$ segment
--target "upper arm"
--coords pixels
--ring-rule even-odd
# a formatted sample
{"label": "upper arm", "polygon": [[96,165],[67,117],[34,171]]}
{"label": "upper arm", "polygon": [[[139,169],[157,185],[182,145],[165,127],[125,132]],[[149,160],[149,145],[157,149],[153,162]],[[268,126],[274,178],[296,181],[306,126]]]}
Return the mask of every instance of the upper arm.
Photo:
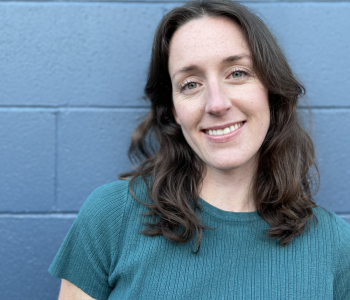
{"label": "upper arm", "polygon": [[341,300],[350,299],[350,225],[342,219],[340,217],[336,217],[338,228],[338,236],[339,240],[338,245],[336,256],[335,272],[334,285],[334,299]]}
{"label": "upper arm", "polygon": [[58,300],[96,300],[88,295],[75,285],[64,279],[62,279],[60,292]]}
{"label": "upper arm", "polygon": [[[117,182],[99,188],[93,192],[84,204],[66,237],[49,269],[50,274],[63,279],[61,293],[60,300],[73,299],[94,299],[84,297],[74,298],[69,294],[80,295],[82,290],[90,296],[100,300],[107,299],[114,287],[114,283],[109,282],[110,271],[115,269],[118,253],[117,248],[119,244],[119,235],[123,223],[124,209],[128,195],[128,183],[121,182]],[[80,288],[74,290],[74,286]],[[75,286],[69,285],[67,281]]]}

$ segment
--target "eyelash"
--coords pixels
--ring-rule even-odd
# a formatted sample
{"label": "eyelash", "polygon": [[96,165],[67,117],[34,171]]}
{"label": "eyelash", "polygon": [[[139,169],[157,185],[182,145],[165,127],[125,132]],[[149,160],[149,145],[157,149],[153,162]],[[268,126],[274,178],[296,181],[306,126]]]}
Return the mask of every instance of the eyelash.
{"label": "eyelash", "polygon": [[[230,73],[229,77],[230,76],[234,73],[239,72],[240,72],[245,76],[250,76],[250,74],[247,70],[239,68],[238,68],[234,70]],[[197,82],[189,80],[187,80],[180,85],[180,89],[182,92],[185,88],[187,86],[191,83],[197,83]]]}

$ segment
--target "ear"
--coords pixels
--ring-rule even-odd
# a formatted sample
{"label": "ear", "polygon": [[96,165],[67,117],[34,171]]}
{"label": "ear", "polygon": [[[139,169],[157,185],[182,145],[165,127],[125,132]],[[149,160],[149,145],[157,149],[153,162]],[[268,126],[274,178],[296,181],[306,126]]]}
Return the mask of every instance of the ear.
{"label": "ear", "polygon": [[181,126],[180,121],[179,120],[174,106],[172,106],[172,112],[174,117],[177,124]]}

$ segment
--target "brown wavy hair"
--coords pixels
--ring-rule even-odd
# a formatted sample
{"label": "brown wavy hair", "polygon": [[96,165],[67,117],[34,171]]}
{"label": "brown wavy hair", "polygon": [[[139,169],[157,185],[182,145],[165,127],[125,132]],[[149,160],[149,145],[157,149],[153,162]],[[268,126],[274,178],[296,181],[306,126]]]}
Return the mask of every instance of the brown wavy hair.
{"label": "brown wavy hair", "polygon": [[[271,226],[266,232],[270,238],[276,238],[281,246],[286,246],[297,236],[301,235],[309,223],[308,229],[315,217],[312,208],[317,206],[312,198],[313,192],[317,190],[319,183],[319,175],[315,160],[315,154],[313,142],[299,123],[297,112],[297,104],[300,97],[305,94],[305,89],[295,77],[282,51],[271,33],[261,19],[238,2],[223,0],[202,0],[190,2],[169,12],[161,21],[155,33],[147,82],[145,88],[146,97],[151,101],[151,110],[143,122],[139,125],[134,133],[129,151],[129,157],[136,169],[128,173],[122,174],[120,178],[131,177],[129,187],[134,198],[150,208],[144,215],[153,216],[153,222],[143,223],[146,227],[142,233],[149,236],[162,235],[170,240],[181,243],[188,243],[196,234],[199,250],[203,235],[203,230],[208,228],[201,223],[201,219],[195,211],[203,211],[198,203],[199,190],[203,179],[204,166],[201,160],[186,142],[180,127],[175,121],[172,110],[172,85],[168,70],[169,44],[174,32],[189,21],[207,16],[229,18],[239,25],[250,49],[254,70],[260,80],[269,91],[270,125],[267,135],[260,149],[257,173],[252,184],[252,193],[259,215]],[[146,184],[151,203],[143,203],[133,193],[132,185],[136,178],[141,178]]]}

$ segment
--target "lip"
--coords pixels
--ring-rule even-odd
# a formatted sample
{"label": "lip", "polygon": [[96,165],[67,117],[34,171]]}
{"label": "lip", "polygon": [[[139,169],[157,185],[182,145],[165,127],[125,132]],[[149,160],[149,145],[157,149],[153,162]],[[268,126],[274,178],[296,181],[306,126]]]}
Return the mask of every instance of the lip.
{"label": "lip", "polygon": [[243,122],[243,123],[242,127],[243,126],[245,122],[245,120],[240,120],[242,121],[238,121],[229,123],[222,125],[215,126],[204,128],[203,127],[202,131],[213,130],[223,129],[229,127],[233,125],[239,124]]}
{"label": "lip", "polygon": [[[209,141],[217,143],[222,143],[227,142],[235,138],[241,131],[244,127],[246,123],[246,121],[243,121],[243,123],[239,128],[227,134],[223,135],[211,135],[207,134],[203,129],[202,132],[202,133]],[[230,123],[229,124],[231,125],[224,125],[225,127],[220,126],[214,127],[210,127],[211,131],[213,129],[222,129],[232,125],[238,124],[242,122],[241,120],[240,122]],[[210,129],[206,129],[204,130],[208,130]]]}

